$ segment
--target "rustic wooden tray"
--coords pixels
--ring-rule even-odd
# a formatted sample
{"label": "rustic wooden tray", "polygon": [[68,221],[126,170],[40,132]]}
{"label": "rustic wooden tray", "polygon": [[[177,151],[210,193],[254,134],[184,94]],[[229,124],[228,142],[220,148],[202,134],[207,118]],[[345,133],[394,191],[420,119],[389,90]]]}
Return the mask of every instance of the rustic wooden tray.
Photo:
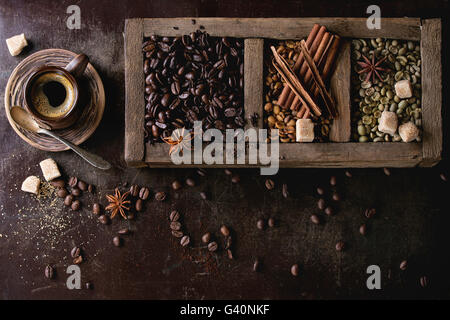
{"label": "rustic wooden tray", "polygon": [[[263,128],[263,61],[264,39],[301,39],[307,36],[314,23],[320,23],[343,38],[371,38],[378,37],[420,41],[422,61],[422,117],[423,137],[421,143],[388,142],[384,143],[333,142],[327,143],[280,143],[280,167],[408,167],[421,166],[428,167],[437,164],[441,158],[442,146],[442,122],[441,109],[442,105],[441,62],[441,19],[399,18],[383,18],[381,24],[382,28],[377,30],[367,30],[365,18],[158,18],[156,19],[128,19],[125,23],[125,84],[126,90],[125,113],[125,160],[129,166],[169,167],[174,165],[169,156],[169,145],[163,143],[152,145],[144,143],[144,81],[142,48],[143,38],[151,35],[178,36],[195,31],[201,26],[212,36],[224,36],[244,38],[244,93],[245,115],[257,113],[261,116],[255,127]],[[331,90],[339,109],[345,110],[350,108],[350,45],[348,40],[343,46],[336,63],[336,69],[331,81]],[[339,131],[350,127],[350,117],[342,117],[331,129]],[[236,167],[249,167],[253,165],[236,165]],[[230,167],[226,164],[215,167]],[[202,165],[191,165],[197,167]]]}

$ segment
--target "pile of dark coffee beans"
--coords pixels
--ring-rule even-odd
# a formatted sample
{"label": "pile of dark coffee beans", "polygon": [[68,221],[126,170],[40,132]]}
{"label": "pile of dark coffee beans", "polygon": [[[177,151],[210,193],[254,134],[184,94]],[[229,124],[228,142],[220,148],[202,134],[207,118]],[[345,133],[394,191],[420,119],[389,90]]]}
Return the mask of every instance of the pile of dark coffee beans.
{"label": "pile of dark coffee beans", "polygon": [[80,180],[76,177],[70,177],[67,184],[69,185],[70,189],[70,194],[66,187],[66,182],[62,179],[56,179],[51,182],[52,186],[57,189],[57,196],[64,199],[64,205],[70,207],[74,211],[78,211],[81,207],[81,203],[79,199],[76,198],[80,197],[84,191],[92,193],[94,192],[94,188],[92,185]]}
{"label": "pile of dark coffee beans", "polygon": [[211,37],[205,32],[198,31],[181,37],[166,37],[152,36],[144,40],[143,47],[144,57],[145,89],[146,112],[145,117],[145,142],[161,142],[161,138],[169,137],[174,129],[181,128],[192,129],[194,121],[202,121],[203,129],[216,128],[221,130],[237,128],[241,128],[245,125],[243,98],[244,76],[243,56],[244,48],[243,39]]}

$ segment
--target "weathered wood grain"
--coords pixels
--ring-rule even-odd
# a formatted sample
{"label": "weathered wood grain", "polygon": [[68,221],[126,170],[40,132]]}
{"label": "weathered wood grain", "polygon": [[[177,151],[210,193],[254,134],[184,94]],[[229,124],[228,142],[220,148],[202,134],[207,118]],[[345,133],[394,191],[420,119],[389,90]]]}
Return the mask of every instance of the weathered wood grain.
{"label": "weathered wood grain", "polygon": [[336,61],[335,71],[330,81],[330,87],[331,93],[335,101],[339,116],[332,122],[329,138],[330,136],[330,141],[337,142],[347,142],[350,140],[351,128],[351,111],[350,113],[351,105],[350,95],[351,77],[351,45],[350,41],[342,41],[339,55]]}
{"label": "weathered wood grain", "polygon": [[442,74],[441,51],[442,32],[440,19],[424,19],[422,27],[421,52],[422,60],[422,113],[423,135],[423,156],[424,160],[421,166],[433,166],[441,159],[442,147],[442,116],[441,112],[442,104]]}
{"label": "weathered wood grain", "polygon": [[252,121],[248,118],[257,113],[258,118],[255,118],[255,127],[262,128],[263,118],[262,112],[263,104],[263,53],[264,39],[244,39],[244,96],[245,116],[247,120],[246,129],[253,127]]}
{"label": "weathered wood grain", "polygon": [[[420,19],[416,18],[382,18],[381,23],[381,29],[368,30],[366,24],[367,18],[324,18],[319,18],[168,18],[144,19],[144,32],[145,36],[155,34],[167,36],[179,36],[197,30],[201,25],[211,36],[224,36],[254,38],[295,39],[300,39],[308,35],[314,23],[320,23],[326,26],[328,30],[338,34],[342,37],[368,38],[379,37],[416,40],[420,40]],[[197,22],[193,25],[193,19]]]}
{"label": "weathered wood grain", "polygon": [[144,157],[144,117],[145,113],[144,94],[144,83],[143,60],[142,50],[143,34],[143,19],[132,19],[125,21],[125,44],[124,46],[125,56],[125,150],[124,155],[126,163],[130,166],[137,166],[144,165],[143,161]]}

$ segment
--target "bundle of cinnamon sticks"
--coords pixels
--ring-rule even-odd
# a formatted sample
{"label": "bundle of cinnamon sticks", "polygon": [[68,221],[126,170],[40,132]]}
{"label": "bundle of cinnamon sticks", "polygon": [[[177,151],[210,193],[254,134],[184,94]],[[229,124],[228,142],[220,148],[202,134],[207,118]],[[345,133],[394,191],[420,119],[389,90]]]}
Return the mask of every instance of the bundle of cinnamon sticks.
{"label": "bundle of cinnamon sticks", "polygon": [[340,41],[340,37],[327,31],[326,27],[315,24],[307,38],[306,41],[302,40],[301,51],[292,69],[284,63],[282,58],[272,49],[274,56],[274,66],[286,82],[284,86],[283,90],[278,99],[278,105],[297,112],[297,118],[308,118],[312,115],[318,117],[322,115],[322,111],[318,106],[317,101],[320,95],[329,117],[334,118],[338,116],[333,100],[327,90],[325,86],[330,76],[338,52]]}

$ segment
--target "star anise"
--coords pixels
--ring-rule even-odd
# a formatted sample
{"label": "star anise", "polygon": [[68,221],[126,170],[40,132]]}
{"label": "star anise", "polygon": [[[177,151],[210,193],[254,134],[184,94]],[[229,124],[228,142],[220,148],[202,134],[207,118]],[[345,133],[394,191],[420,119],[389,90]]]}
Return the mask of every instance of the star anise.
{"label": "star anise", "polygon": [[364,69],[362,69],[357,73],[359,74],[363,73],[367,73],[367,75],[364,81],[368,81],[372,76],[372,81],[373,83],[375,79],[375,75],[379,78],[381,82],[385,82],[384,81],[380,75],[379,72],[387,72],[390,70],[389,69],[381,67],[381,63],[385,61],[387,58],[387,56],[376,62],[375,60],[375,56],[376,55],[372,54],[372,58],[370,61],[365,55],[361,55],[365,61],[360,61],[356,62]]}
{"label": "star anise", "polygon": [[109,204],[105,209],[110,211],[111,213],[111,219],[115,217],[119,211],[123,218],[127,219],[127,216],[125,214],[124,210],[129,210],[131,209],[125,205],[132,203],[128,200],[126,200],[126,199],[129,193],[129,191],[128,191],[123,194],[122,195],[117,187],[115,190],[115,194],[113,195],[106,195],[107,200],[108,198]]}

